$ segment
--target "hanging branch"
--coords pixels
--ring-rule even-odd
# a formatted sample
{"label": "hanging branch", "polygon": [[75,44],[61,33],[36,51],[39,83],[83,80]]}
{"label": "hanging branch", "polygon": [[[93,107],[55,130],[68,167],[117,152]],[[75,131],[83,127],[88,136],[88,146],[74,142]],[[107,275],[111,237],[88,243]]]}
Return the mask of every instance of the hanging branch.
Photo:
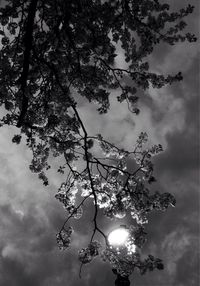
{"label": "hanging branch", "polygon": [[29,6],[28,11],[27,21],[25,29],[24,40],[24,46],[25,48],[24,53],[23,66],[21,76],[19,80],[21,87],[22,96],[21,111],[19,116],[18,121],[16,126],[19,128],[23,125],[23,123],[28,107],[28,97],[26,93],[27,81],[29,73],[30,61],[32,47],[33,39],[33,30],[34,22],[37,6],[38,0],[32,0]]}

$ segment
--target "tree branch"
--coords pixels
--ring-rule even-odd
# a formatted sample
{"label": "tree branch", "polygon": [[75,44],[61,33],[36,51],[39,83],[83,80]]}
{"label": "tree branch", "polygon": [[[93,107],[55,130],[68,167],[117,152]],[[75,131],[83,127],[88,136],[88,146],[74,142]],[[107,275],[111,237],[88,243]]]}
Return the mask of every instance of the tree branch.
{"label": "tree branch", "polygon": [[21,111],[18,120],[16,127],[21,127],[23,123],[28,107],[28,98],[26,94],[27,81],[28,77],[29,70],[30,64],[30,59],[32,47],[33,37],[33,28],[37,5],[38,0],[32,0],[29,6],[28,13],[27,21],[24,38],[24,43],[25,49],[24,53],[23,68],[22,73],[19,81],[21,85],[22,97],[22,102]]}

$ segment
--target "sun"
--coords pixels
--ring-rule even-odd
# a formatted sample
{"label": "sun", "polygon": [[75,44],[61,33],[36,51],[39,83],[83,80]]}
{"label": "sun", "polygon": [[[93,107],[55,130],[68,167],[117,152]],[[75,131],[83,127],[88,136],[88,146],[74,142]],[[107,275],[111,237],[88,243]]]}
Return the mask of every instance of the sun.
{"label": "sun", "polygon": [[114,230],[108,235],[108,241],[111,246],[120,246],[125,245],[126,242],[129,236],[129,233],[127,229],[123,228],[119,228]]}

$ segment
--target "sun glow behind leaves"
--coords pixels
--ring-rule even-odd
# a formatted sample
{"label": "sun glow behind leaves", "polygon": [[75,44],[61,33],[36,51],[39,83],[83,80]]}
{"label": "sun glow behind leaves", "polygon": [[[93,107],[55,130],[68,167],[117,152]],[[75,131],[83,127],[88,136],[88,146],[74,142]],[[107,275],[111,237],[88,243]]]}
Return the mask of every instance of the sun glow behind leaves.
{"label": "sun glow behind leaves", "polygon": [[129,229],[123,228],[125,227],[121,227],[119,228],[114,230],[110,233],[108,237],[108,241],[110,245],[111,248],[116,248],[117,252],[121,253],[120,252],[120,249],[126,248],[128,254],[132,254],[136,252],[136,245],[134,244],[132,238],[131,240]]}
{"label": "sun glow behind leaves", "polygon": [[109,234],[108,239],[108,240],[111,246],[121,246],[126,244],[124,243],[126,243],[129,236],[129,231],[124,228],[119,228],[114,230]]}

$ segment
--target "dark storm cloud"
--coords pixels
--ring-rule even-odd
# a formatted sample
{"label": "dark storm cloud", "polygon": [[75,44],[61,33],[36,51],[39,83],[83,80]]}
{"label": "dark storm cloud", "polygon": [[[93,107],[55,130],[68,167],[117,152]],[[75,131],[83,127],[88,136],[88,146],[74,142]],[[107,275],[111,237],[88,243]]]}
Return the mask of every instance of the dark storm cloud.
{"label": "dark storm cloud", "polygon": [[7,286],[18,286],[29,285],[31,286],[40,285],[39,277],[35,276],[32,277],[24,272],[24,264],[17,261],[13,260],[9,258],[2,258],[1,261],[1,276],[0,281],[2,284],[0,285]]}
{"label": "dark storm cloud", "polygon": [[[156,179],[160,182],[152,186],[152,189],[158,190],[164,192],[170,192],[175,195],[177,202],[176,208],[170,208],[164,213],[154,213],[149,218],[149,224],[147,227],[148,236],[149,240],[143,250],[144,253],[151,253],[163,259],[165,266],[165,270],[161,273],[154,273],[149,276],[140,278],[136,275],[133,281],[138,285],[178,285],[183,286],[199,284],[199,258],[200,254],[199,247],[199,146],[199,77],[198,54],[193,53],[194,57],[190,60],[184,73],[184,81],[179,84],[167,89],[168,93],[164,94],[160,93],[161,110],[157,108],[153,92],[151,98],[143,98],[143,104],[150,107],[152,111],[152,125],[156,128],[169,110],[162,110],[162,103],[166,105],[165,98],[162,102],[162,96],[173,95],[173,97],[168,97],[172,105],[176,100],[181,103],[181,109],[175,111],[174,118],[167,122],[175,126],[173,119],[177,121],[177,128],[169,128],[169,131],[165,133],[165,151],[155,158]],[[165,127],[163,120],[162,126]],[[182,114],[180,118],[180,110]]]}
{"label": "dark storm cloud", "polygon": [[171,176],[184,175],[188,172],[191,172],[197,168],[198,168],[199,162],[199,150],[198,133],[195,134],[195,136],[191,136],[191,134],[187,134],[184,130],[184,132],[177,132],[176,135],[168,135],[167,137],[168,147],[166,151],[159,159],[163,158],[163,163],[159,162],[158,166],[163,170],[163,172],[167,170],[173,175]]}
{"label": "dark storm cloud", "polygon": [[[49,225],[44,217],[39,217],[35,215],[38,210],[37,207],[29,206],[29,213],[23,216],[23,218],[14,211],[10,205],[3,205],[0,210],[1,224],[0,229],[1,237],[0,250],[1,248],[0,267],[0,271],[2,274],[0,278],[0,285],[5,286],[23,286],[27,285],[40,286],[62,285],[66,279],[69,285],[76,285],[75,282],[78,276],[79,264],[77,260],[76,253],[77,249],[68,253],[68,255],[58,250],[55,240],[55,234],[57,230],[53,228],[51,222]],[[56,223],[56,229],[61,221],[61,219]],[[52,218],[56,216],[55,212],[52,216]],[[44,208],[48,209],[48,205]]]}
{"label": "dark storm cloud", "polygon": [[198,56],[193,60],[190,68],[187,75],[185,75],[185,79],[183,83],[183,88],[181,93],[176,93],[178,97],[184,98],[184,103],[185,121],[185,125],[183,129],[175,132],[167,134],[166,138],[167,144],[167,149],[164,153],[160,155],[160,159],[158,162],[157,168],[170,172],[176,176],[185,175],[185,173],[194,171],[198,169],[199,165],[199,152],[200,148],[199,139],[199,107],[200,103],[199,98],[199,85],[198,80],[199,69],[197,64],[198,60]]}
{"label": "dark storm cloud", "polygon": [[[26,271],[27,264],[25,262],[24,255],[23,251],[28,249],[29,247],[25,240],[30,241],[30,235],[26,234],[29,230],[27,227],[26,222],[22,223],[20,218],[14,212],[9,205],[5,205],[0,208],[1,224],[0,228],[1,236],[1,251],[0,266],[1,278],[0,276],[1,285],[7,286],[11,285],[15,286],[22,285],[38,285],[38,280],[37,276],[31,278],[30,280],[30,275]],[[32,222],[30,219],[29,221],[30,225]]]}
{"label": "dark storm cloud", "polygon": [[[173,229],[178,233],[181,228],[183,229],[182,234],[177,236],[174,242],[174,246],[179,241],[185,238],[189,240],[187,245],[178,251],[183,254],[176,257],[175,261],[168,255],[169,249],[163,249],[163,253],[161,253],[167,267],[168,275],[165,271],[166,280],[170,273],[169,269],[174,267],[173,279],[167,285],[190,285],[198,285],[199,281],[199,194],[199,139],[198,111],[199,106],[198,91],[192,92],[194,86],[191,83],[191,97],[185,100],[185,127],[183,130],[168,134],[166,137],[167,145],[166,151],[156,159],[156,164],[157,177],[160,182],[161,190],[171,192],[175,195],[177,202],[176,208],[168,211],[159,218],[155,215],[150,225],[149,232],[152,236],[152,241],[163,241],[167,233],[173,233]],[[190,73],[191,78],[195,79],[195,71],[192,77]],[[187,88],[190,88],[190,86],[187,81]]]}
{"label": "dark storm cloud", "polygon": [[[10,285],[19,286],[30,285],[41,286],[62,285],[66,281],[68,286],[82,285],[86,285],[90,275],[85,278],[81,281],[78,277],[78,274],[80,265],[77,259],[77,254],[79,248],[87,246],[88,232],[92,231],[88,229],[86,224],[83,229],[83,222],[78,223],[75,229],[71,250],[67,252],[61,252],[56,245],[55,235],[61,226],[67,214],[60,203],[54,199],[54,195],[59,185],[52,184],[51,188],[44,190],[42,186],[35,175],[32,175],[28,169],[28,164],[30,159],[29,154],[22,145],[18,146],[11,143],[12,133],[16,130],[11,130],[1,129],[1,135],[4,135],[0,139],[1,156],[2,160],[0,162],[1,167],[0,180],[1,197],[0,202],[0,215],[1,219],[0,230],[1,237],[0,244],[0,271],[2,274],[0,277],[0,285],[5,286]],[[82,229],[77,233],[76,229]],[[89,210],[87,216],[89,220]]]}
{"label": "dark storm cloud", "polygon": [[195,283],[199,283],[199,266],[200,268],[199,259],[199,252],[197,251],[195,251],[194,246],[191,244],[190,248],[187,250],[179,261],[178,265],[177,266],[177,270],[175,280],[176,285],[187,285],[194,286],[198,285]]}

